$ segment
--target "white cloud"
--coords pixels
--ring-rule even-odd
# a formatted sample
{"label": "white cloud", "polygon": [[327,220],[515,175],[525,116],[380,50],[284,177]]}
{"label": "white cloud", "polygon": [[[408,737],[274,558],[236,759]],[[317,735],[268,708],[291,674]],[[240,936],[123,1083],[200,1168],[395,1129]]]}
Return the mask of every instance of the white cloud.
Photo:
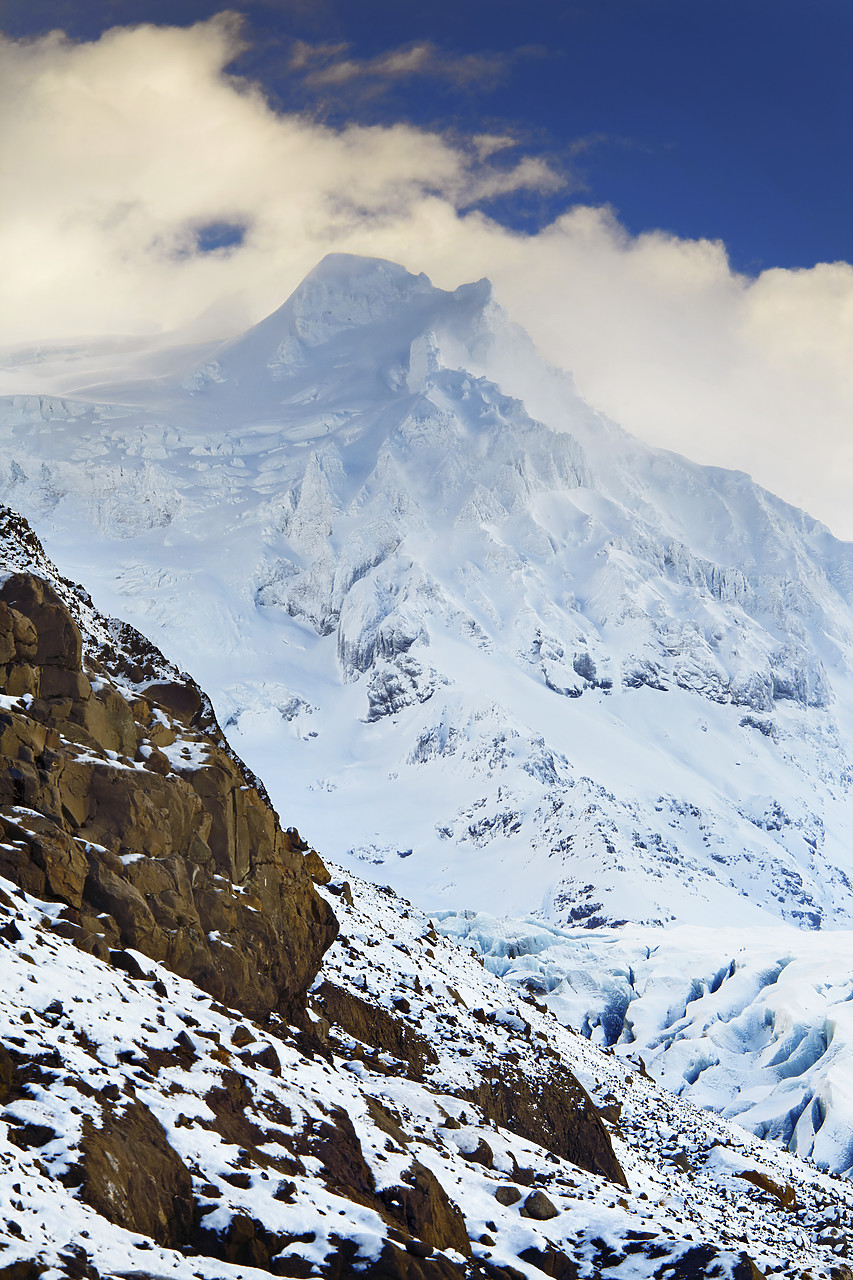
{"label": "white cloud", "polygon": [[[92,44],[73,44],[56,35],[30,44],[4,43],[0,48],[0,91],[5,171],[0,199],[0,246],[7,303],[0,340],[183,323],[224,296],[241,296],[251,312],[278,303],[329,246],[343,247],[349,235],[369,231],[378,249],[385,228],[406,226],[424,205],[441,200],[448,210],[523,186],[551,190],[561,180],[539,160],[521,159],[514,170],[479,162],[476,151],[402,124],[334,131],[298,115],[277,116],[255,89],[222,72],[240,45],[238,25],[229,15],[185,29],[145,27],[113,30]],[[242,247],[216,255],[192,253],[196,230],[213,221],[246,226]]]}
{"label": "white cloud", "polygon": [[342,86],[356,81],[369,82],[375,90],[383,83],[418,76],[444,79],[460,87],[472,85],[488,88],[495,88],[505,73],[509,60],[507,56],[497,53],[455,55],[445,52],[428,40],[408,44],[368,59],[360,59],[347,56],[348,44],[323,44],[311,45],[303,41],[295,42],[290,62],[291,69],[303,73],[307,84],[318,86]]}
{"label": "white cloud", "polygon": [[[632,239],[607,210],[576,207],[536,236],[514,235],[471,207],[475,200],[523,187],[552,191],[560,179],[536,157],[521,157],[513,167],[491,162],[504,140],[483,135],[466,144],[402,125],[331,130],[305,117],[276,115],[257,89],[224,73],[241,40],[236,19],[226,16],[186,29],[145,27],[113,30],[93,44],[72,44],[56,34],[30,44],[0,44],[0,130],[4,139],[0,218],[0,340],[7,343],[182,327],[202,316],[207,332],[238,328],[275,308],[322,255],[331,249],[378,254],[428,272],[445,288],[483,274],[552,360],[572,369],[589,399],[639,435],[709,462],[740,467],[853,538],[847,495],[853,482],[853,267],[842,262],[802,271],[767,270],[755,280],[732,272],[721,244],[684,241],[658,232]],[[214,222],[245,228],[242,243],[210,253],[197,252],[197,233]]]}

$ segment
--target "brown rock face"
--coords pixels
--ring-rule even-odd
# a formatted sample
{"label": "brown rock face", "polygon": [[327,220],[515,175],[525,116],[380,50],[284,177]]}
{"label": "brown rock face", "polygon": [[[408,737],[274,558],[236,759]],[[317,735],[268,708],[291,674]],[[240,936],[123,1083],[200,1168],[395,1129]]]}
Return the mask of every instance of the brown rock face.
{"label": "brown rock face", "polygon": [[414,1078],[422,1078],[426,1065],[437,1062],[435,1051],[426,1039],[412,1030],[402,1019],[325,980],[315,994],[328,1019],[361,1042],[406,1062]]}
{"label": "brown rock face", "polygon": [[579,1166],[625,1187],[628,1183],[613,1150],[609,1135],[594,1104],[575,1076],[564,1066],[554,1063],[544,1076],[531,1080],[521,1073],[503,1067],[468,1091],[467,1096],[481,1108],[485,1116],[502,1127],[540,1145]]}
{"label": "brown rock face", "polygon": [[[79,672],[82,656],[82,641],[80,632],[67,610],[49,584],[31,574],[14,574],[4,583],[0,596],[11,612],[16,643],[21,659],[31,661],[36,667],[53,666]],[[27,620],[16,624],[15,613]]]}
{"label": "brown rock face", "polygon": [[14,1073],[14,1063],[12,1058],[8,1051],[4,1046],[0,1045],[0,1105],[4,1105],[9,1095],[11,1089]]}
{"label": "brown rock face", "polygon": [[736,1175],[736,1176],[750,1182],[773,1197],[782,1207],[796,1212],[797,1206],[795,1189],[789,1184],[780,1185],[767,1175],[757,1170],[746,1170]]}
{"label": "brown rock face", "polygon": [[193,1229],[196,1214],[190,1174],[168,1142],[160,1123],[142,1102],[132,1102],[121,1115],[110,1108],[104,1112],[100,1129],[85,1117],[81,1146],[83,1175],[82,1198],[107,1220],[149,1236],[162,1246],[173,1247],[187,1241]]}
{"label": "brown rock face", "polygon": [[382,1198],[391,1211],[414,1237],[433,1249],[454,1249],[466,1257],[471,1257],[471,1247],[462,1213],[450,1199],[432,1172],[416,1160],[404,1176],[403,1185],[393,1187],[382,1193]]}
{"label": "brown rock face", "polygon": [[216,997],[258,1019],[274,1011],[298,1020],[305,992],[338,929],[332,911],[313,889],[319,858],[314,854],[310,870],[264,796],[229,752],[198,689],[190,683],[143,680],[140,689],[116,679],[90,654],[83,665],[81,632],[52,586],[29,573],[10,576],[0,588],[0,690],[24,701],[0,716],[0,871],[31,893],[65,902],[80,945],[105,959],[110,948],[134,948],[189,978]]}
{"label": "brown rock face", "polygon": [[[612,1143],[597,1108],[572,1072],[561,1064],[552,1062],[532,1079],[505,1063],[484,1073],[475,1086],[459,1092],[461,1096],[478,1105],[486,1119],[586,1169],[624,1187],[629,1186],[613,1150]],[[365,1045],[405,1061],[412,1077],[419,1080],[437,1059],[433,1046],[402,1019],[325,980],[314,993],[328,1020]],[[490,1168],[494,1157],[484,1139],[467,1157]],[[373,1069],[383,1070],[381,1059],[370,1060]]]}

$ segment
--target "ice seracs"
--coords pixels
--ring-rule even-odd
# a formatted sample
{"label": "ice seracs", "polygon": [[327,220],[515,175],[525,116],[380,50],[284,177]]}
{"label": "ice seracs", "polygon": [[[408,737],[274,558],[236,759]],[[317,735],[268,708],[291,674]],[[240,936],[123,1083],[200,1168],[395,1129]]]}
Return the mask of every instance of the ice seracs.
{"label": "ice seracs", "polygon": [[678,1096],[732,1118],[751,1131],[848,1178],[853,1170],[853,1127],[849,1104],[853,1022],[853,939],[849,930],[817,932],[778,926],[750,930],[681,926],[665,930],[632,927],[584,932],[560,929],[539,919],[497,919],[485,913],[444,913],[435,924],[440,933],[474,947],[490,971],[545,1005],[564,1024],[637,1065]]}

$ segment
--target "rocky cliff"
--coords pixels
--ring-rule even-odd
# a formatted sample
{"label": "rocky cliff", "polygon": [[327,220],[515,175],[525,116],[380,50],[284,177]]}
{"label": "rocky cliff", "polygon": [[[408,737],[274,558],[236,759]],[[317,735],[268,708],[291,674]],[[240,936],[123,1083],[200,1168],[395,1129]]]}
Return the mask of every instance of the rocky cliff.
{"label": "rocky cliff", "polygon": [[[29,893],[64,903],[64,926],[77,944],[102,960],[131,947],[197,983],[212,995],[258,1018],[276,1012],[295,1017],[337,927],[332,911],[317,894],[304,862],[304,844],[294,830],[283,831],[266,797],[228,749],[203,696],[191,680],[176,673],[152,647],[125,627],[119,651],[88,628],[85,646],[81,626],[98,620],[88,603],[78,622],[51,582],[29,571],[9,572],[0,586],[0,817],[3,832],[0,871]],[[6,514],[7,539],[14,535],[13,518]],[[19,525],[18,546],[24,545],[25,530]]]}

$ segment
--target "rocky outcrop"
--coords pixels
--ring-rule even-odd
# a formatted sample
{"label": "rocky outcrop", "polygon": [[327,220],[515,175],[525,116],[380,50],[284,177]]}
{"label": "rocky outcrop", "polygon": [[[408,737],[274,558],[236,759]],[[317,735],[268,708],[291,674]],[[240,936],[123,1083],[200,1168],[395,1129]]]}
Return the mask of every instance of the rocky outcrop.
{"label": "rocky outcrop", "polygon": [[273,1012],[299,1019],[303,996],[337,930],[333,912],[316,893],[297,832],[283,830],[265,795],[250,781],[218,733],[207,702],[192,682],[145,678],[145,651],[136,670],[125,652],[116,675],[91,651],[85,652],[80,628],[54,587],[35,574],[13,572],[0,586],[0,801],[0,872],[32,894],[65,903],[65,924],[78,945],[103,959],[128,947],[161,962],[225,1002],[259,1019]]}
{"label": "rocky outcrop", "polygon": [[[600,1112],[573,1073],[560,1064],[545,1058],[532,1077],[504,1062],[485,1067],[474,1085],[459,1090],[459,1095],[477,1105],[486,1120],[619,1185],[628,1186]],[[358,1050],[373,1070],[387,1070],[381,1055],[389,1055],[406,1066],[407,1074],[419,1081],[439,1059],[430,1042],[411,1028],[403,1018],[326,980],[313,994],[329,1023],[367,1048]],[[490,1166],[491,1154],[484,1143],[485,1151],[473,1150],[466,1158]]]}
{"label": "rocky outcrop", "polygon": [[489,1073],[466,1095],[481,1109],[485,1117],[496,1124],[531,1141],[585,1169],[623,1186],[629,1185],[613,1151],[611,1140],[598,1109],[575,1076],[560,1063],[551,1063],[537,1078],[531,1079],[526,1075],[503,1064]]}
{"label": "rocky outcrop", "polygon": [[109,1221],[142,1234],[167,1247],[177,1247],[190,1237],[196,1216],[191,1175],[168,1141],[162,1126],[143,1103],[135,1101],[120,1111],[109,1107],[104,1110],[98,1128],[85,1118],[81,1143],[82,1173],[81,1198]]}
{"label": "rocky outcrop", "polygon": [[[324,982],[314,994],[326,1018],[362,1044],[380,1053],[388,1054],[405,1063],[413,1078],[422,1079],[427,1065],[436,1063],[438,1059],[431,1045],[400,1017],[328,981]],[[374,1070],[378,1064],[375,1055],[370,1055]]]}
{"label": "rocky outcrop", "polygon": [[413,1237],[424,1245],[426,1257],[434,1249],[452,1249],[467,1258],[471,1258],[471,1248],[463,1216],[458,1207],[452,1202],[434,1174],[422,1164],[416,1161],[404,1175],[402,1185],[391,1187],[384,1192],[382,1197],[392,1214]]}

